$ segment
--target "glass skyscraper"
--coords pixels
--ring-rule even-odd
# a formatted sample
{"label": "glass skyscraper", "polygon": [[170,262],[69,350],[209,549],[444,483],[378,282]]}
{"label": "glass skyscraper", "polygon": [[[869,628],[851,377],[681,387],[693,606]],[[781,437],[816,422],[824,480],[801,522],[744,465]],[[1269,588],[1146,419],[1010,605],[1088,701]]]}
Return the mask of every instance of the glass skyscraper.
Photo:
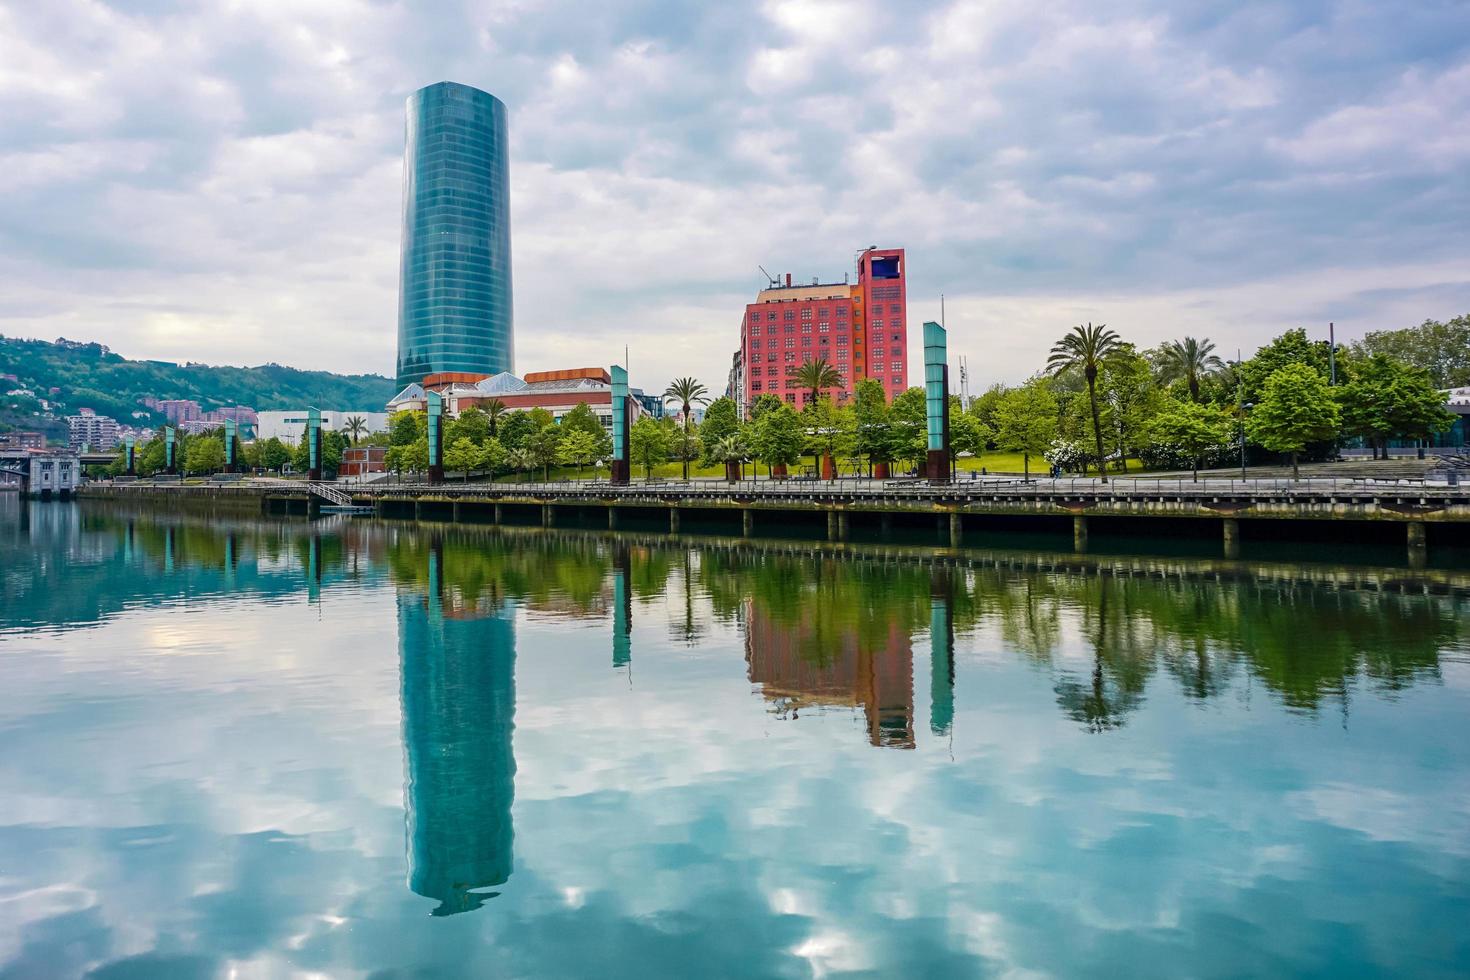
{"label": "glass skyscraper", "polygon": [[418,90],[407,101],[397,374],[398,386],[422,381],[426,375],[450,373],[483,376],[513,370],[513,324],[506,108],[501,101],[488,93],[458,83],[440,82]]}

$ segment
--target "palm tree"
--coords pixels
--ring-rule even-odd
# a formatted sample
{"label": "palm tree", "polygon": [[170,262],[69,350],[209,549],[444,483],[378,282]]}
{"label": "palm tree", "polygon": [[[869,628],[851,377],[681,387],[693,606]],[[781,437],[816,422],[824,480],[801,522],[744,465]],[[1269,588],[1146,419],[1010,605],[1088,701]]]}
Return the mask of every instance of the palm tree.
{"label": "palm tree", "polygon": [[1208,339],[1198,340],[1187,336],[1181,341],[1172,341],[1160,348],[1157,359],[1160,377],[1166,383],[1182,380],[1186,381],[1190,392],[1191,400],[1196,402],[1200,401],[1200,385],[1201,379],[1224,369],[1224,362],[1214,354],[1214,344]]}
{"label": "palm tree", "polygon": [[348,417],[343,428],[355,446],[360,438],[368,433],[368,428],[367,424],[364,418],[360,416],[355,415]]}
{"label": "palm tree", "polygon": [[666,389],[663,395],[664,402],[672,401],[680,404],[683,421],[683,433],[682,462],[683,478],[686,482],[689,478],[688,430],[692,404],[707,404],[709,400],[707,396],[707,388],[692,377],[682,377],[674,380]]}
{"label": "palm tree", "polygon": [[501,400],[493,397],[479,406],[488,416],[490,435],[497,436],[498,421],[508,410],[507,405]]}
{"label": "palm tree", "polygon": [[507,464],[513,471],[528,472],[534,468],[538,462],[536,455],[528,447],[520,447],[509,450],[506,459]]}
{"label": "palm tree", "polygon": [[720,439],[711,449],[711,458],[718,460],[726,464],[726,479],[730,482],[737,482],[742,475],[740,471],[733,468],[730,464],[742,464],[746,456],[745,446],[739,434],[730,434]]}
{"label": "palm tree", "polygon": [[1089,322],[1086,326],[1079,325],[1053,345],[1046,369],[1054,375],[1074,368],[1082,370],[1087,383],[1096,444],[1098,474],[1103,482],[1107,482],[1095,380],[1103,364],[1120,352],[1122,346],[1118,335],[1103,325],[1094,326]]}
{"label": "palm tree", "polygon": [[805,361],[791,372],[795,381],[810,392],[810,404],[815,405],[822,389],[841,387],[843,383],[842,375],[829,363],[825,357],[820,356],[813,360]]}

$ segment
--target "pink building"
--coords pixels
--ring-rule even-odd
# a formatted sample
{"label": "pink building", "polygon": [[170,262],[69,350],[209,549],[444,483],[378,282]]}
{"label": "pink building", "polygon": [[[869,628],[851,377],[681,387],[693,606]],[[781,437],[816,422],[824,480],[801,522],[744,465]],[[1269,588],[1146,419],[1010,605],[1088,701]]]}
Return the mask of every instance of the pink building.
{"label": "pink building", "polygon": [[906,264],[904,249],[867,249],[858,259],[857,282],[794,284],[789,273],[782,282],[761,291],[754,302],[746,306],[741,325],[742,409],[762,394],[772,394],[800,408],[811,396],[793,377],[803,363],[824,357],[842,377],[842,385],[822,391],[840,403],[849,399],[858,382],[868,377],[880,381],[889,401],[907,387]]}

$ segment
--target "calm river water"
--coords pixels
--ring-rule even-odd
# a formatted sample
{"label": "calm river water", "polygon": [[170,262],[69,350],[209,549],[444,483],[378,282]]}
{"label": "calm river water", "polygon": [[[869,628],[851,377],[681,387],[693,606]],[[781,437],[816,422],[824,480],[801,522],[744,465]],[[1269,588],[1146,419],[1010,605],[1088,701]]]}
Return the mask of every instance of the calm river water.
{"label": "calm river water", "polygon": [[1453,570],[972,549],[935,564],[918,548],[853,548],[857,555],[814,557],[789,541],[750,546],[649,535],[173,515],[0,498],[0,977],[503,976],[587,977],[1464,975],[1470,951],[1470,576]]}

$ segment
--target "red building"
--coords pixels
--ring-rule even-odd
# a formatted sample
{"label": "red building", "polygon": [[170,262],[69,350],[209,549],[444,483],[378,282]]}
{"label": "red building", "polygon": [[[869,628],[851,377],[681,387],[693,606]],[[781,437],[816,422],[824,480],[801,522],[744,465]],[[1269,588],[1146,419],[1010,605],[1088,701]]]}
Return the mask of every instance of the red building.
{"label": "red building", "polygon": [[344,477],[365,475],[386,472],[386,446],[359,446],[344,449],[338,475]]}
{"label": "red building", "polygon": [[784,282],[760,291],[755,302],[747,305],[741,324],[741,351],[743,362],[742,409],[762,394],[773,394],[800,408],[811,396],[794,378],[802,363],[824,357],[842,375],[843,385],[822,392],[840,402],[849,399],[858,382],[868,377],[880,380],[889,401],[907,387],[906,271],[904,249],[867,249],[858,259],[857,282],[794,284],[789,273]]}

